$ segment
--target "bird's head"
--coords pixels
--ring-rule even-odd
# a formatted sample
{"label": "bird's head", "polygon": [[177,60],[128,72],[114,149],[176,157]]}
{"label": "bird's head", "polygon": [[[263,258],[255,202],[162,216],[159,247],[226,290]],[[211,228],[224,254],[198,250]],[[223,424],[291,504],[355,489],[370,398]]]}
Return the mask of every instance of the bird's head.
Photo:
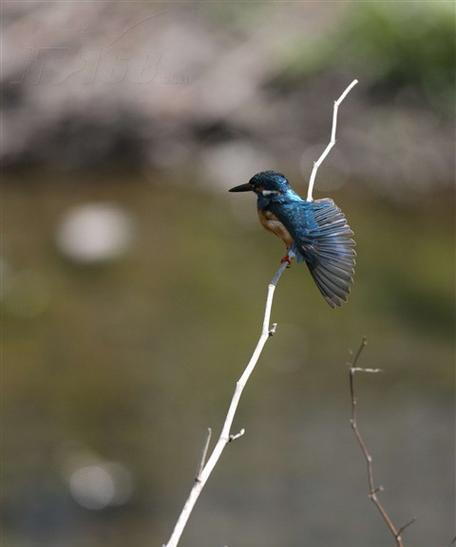
{"label": "bird's head", "polygon": [[290,187],[289,182],[283,174],[273,171],[266,171],[255,174],[248,183],[237,186],[228,190],[231,192],[243,192],[252,191],[256,193],[258,196],[271,197],[275,195],[284,194]]}

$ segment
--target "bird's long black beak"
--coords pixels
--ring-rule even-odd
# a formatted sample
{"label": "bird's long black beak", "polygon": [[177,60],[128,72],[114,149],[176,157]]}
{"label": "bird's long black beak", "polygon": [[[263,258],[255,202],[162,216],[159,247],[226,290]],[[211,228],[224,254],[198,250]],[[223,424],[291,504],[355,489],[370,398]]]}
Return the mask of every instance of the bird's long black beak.
{"label": "bird's long black beak", "polygon": [[253,191],[253,189],[250,183],[245,183],[234,187],[229,190],[229,192],[242,192]]}

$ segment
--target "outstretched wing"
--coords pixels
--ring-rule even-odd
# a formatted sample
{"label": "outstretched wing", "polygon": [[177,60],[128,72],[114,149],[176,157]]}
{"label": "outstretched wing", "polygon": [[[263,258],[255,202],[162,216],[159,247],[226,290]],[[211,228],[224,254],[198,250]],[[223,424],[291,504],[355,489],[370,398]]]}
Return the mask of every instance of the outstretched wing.
{"label": "outstretched wing", "polygon": [[311,202],[311,211],[315,221],[295,242],[297,249],[301,252],[320,291],[331,307],[341,306],[347,300],[353,280],[355,265],[355,242],[352,238],[353,234],[342,211],[337,207],[332,199],[327,198]]}
{"label": "outstretched wing", "polygon": [[293,249],[297,255],[298,260],[302,258],[306,262],[316,284],[325,299],[331,307],[341,306],[347,300],[353,281],[355,265],[355,242],[352,238],[353,234],[342,211],[337,207],[332,199],[325,198],[309,202],[302,201],[298,204],[294,203],[292,214],[287,214],[282,220],[290,232],[294,240]]}

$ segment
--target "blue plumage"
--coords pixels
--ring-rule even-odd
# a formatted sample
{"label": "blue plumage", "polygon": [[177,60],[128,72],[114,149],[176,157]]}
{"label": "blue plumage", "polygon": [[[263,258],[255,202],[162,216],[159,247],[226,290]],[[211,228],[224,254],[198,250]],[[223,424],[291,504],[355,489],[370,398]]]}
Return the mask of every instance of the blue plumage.
{"label": "blue plumage", "polygon": [[349,226],[343,213],[330,198],[326,198],[309,202],[302,199],[291,187],[285,176],[272,170],[255,174],[249,182],[231,189],[232,192],[254,191],[257,195],[258,215],[263,226],[274,233],[283,240],[287,247],[288,255],[292,252],[298,262],[305,261],[316,284],[325,299],[331,307],[339,306],[346,301],[353,281],[356,254],[352,231]]}

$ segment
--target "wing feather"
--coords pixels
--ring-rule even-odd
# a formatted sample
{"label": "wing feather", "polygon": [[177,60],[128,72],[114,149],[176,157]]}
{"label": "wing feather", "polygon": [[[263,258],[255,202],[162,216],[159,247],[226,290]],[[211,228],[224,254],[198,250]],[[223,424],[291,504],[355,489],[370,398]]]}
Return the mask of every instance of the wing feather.
{"label": "wing feather", "polygon": [[[354,234],[347,222],[346,217],[330,198],[306,202],[302,201],[300,205],[294,204],[295,209],[292,214],[285,215],[280,219],[286,226],[294,240],[293,250],[298,254],[298,258],[305,261],[318,288],[325,299],[331,307],[341,306],[347,300],[353,281],[356,261],[355,242],[352,238]],[[276,215],[280,217],[279,210]]]}
{"label": "wing feather", "polygon": [[[315,222],[316,226],[311,229],[302,242],[295,240],[295,244],[302,249],[304,258],[315,281],[322,294],[331,307],[339,306],[346,302],[353,282],[356,261],[355,242],[352,238],[354,234],[347,222],[345,216],[332,200],[327,198],[310,203],[315,213]],[[311,245],[306,244],[310,239]]]}

